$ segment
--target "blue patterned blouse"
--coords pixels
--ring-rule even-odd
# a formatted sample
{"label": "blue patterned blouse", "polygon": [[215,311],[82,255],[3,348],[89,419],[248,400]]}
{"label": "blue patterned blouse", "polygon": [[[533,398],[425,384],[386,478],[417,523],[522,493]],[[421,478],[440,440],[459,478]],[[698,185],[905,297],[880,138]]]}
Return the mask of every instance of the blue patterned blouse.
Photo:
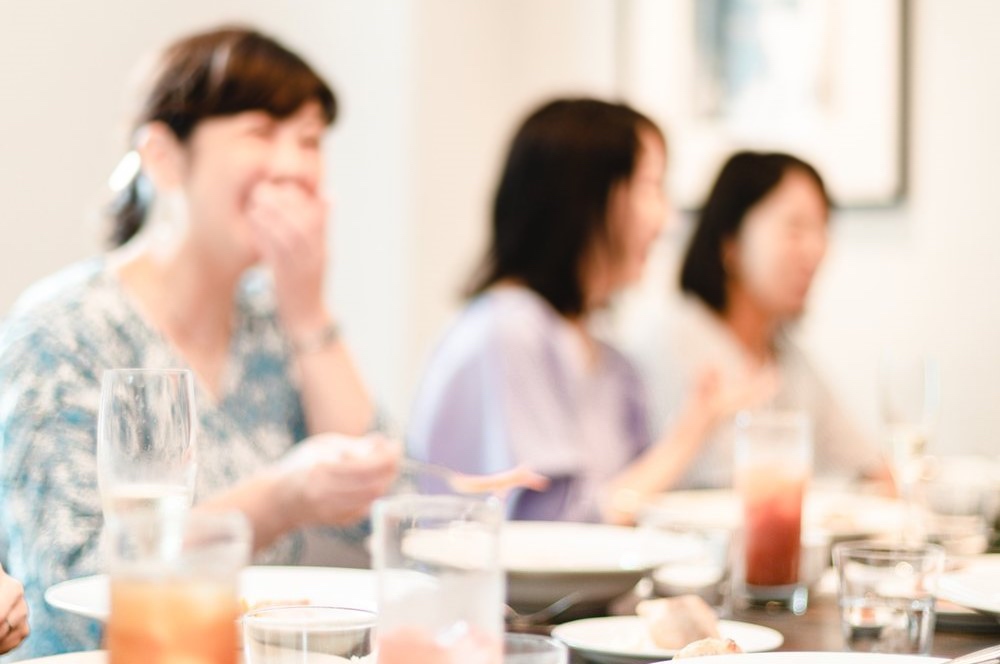
{"label": "blue patterned blouse", "polygon": [[[8,540],[4,568],[24,584],[31,614],[32,635],[11,657],[24,658],[99,647],[100,625],[46,606],[42,595],[51,584],[102,571],[98,544],[103,521],[96,477],[96,424],[102,374],[105,369],[130,367],[163,368],[186,367],[185,362],[160,333],[145,320],[102,259],[94,259],[69,268],[41,282],[21,297],[0,329],[0,540]],[[307,434],[300,395],[292,377],[289,344],[278,323],[269,280],[251,272],[242,282],[236,301],[236,326],[218,400],[197,386],[199,465],[196,499],[229,487],[276,459]],[[302,534],[286,536],[258,558],[259,563],[295,564],[302,553]]]}

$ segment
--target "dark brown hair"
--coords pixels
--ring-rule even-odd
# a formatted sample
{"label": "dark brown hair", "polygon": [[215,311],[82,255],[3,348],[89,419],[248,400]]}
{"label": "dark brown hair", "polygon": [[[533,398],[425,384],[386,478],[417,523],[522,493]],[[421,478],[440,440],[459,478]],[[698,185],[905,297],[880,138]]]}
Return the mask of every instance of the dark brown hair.
{"label": "dark brown hair", "polygon": [[[187,140],[198,123],[207,118],[237,114],[245,111],[260,110],[280,119],[290,116],[310,101],[318,101],[328,125],[335,120],[337,109],[336,97],[328,84],[301,58],[270,37],[248,28],[226,27],[186,37],[168,46],[160,56],[133,123],[132,132],[149,122],[163,122],[182,143]],[[152,186],[139,172],[119,193],[108,209],[114,223],[109,240],[116,246],[124,244],[141,229],[151,204]]]}
{"label": "dark brown hair", "polygon": [[540,107],[525,120],[512,141],[494,199],[491,242],[485,260],[479,268],[471,293],[478,294],[507,277],[521,281],[548,301],[559,312],[567,317],[584,313],[586,305],[581,278],[582,264],[595,241],[610,241],[608,207],[612,188],[633,175],[641,149],[640,131],[649,131],[663,141],[663,135],[650,119],[626,105],[585,98],[555,100]]}
{"label": "dark brown hair", "polygon": [[724,243],[738,234],[748,211],[775,189],[789,171],[799,171],[815,182],[827,206],[830,202],[823,180],[815,168],[801,159],[785,153],[761,153],[745,151],[734,154],[723,166],[700,213],[696,228],[687,250],[680,273],[680,284],[682,291],[696,296],[716,312],[723,313],[727,307],[726,274],[723,258]]}

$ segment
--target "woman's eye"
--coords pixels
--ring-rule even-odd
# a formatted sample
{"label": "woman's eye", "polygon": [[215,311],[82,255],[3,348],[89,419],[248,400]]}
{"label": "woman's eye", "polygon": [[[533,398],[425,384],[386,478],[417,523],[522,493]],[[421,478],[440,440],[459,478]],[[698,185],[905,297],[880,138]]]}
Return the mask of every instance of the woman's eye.
{"label": "woman's eye", "polygon": [[265,121],[259,121],[261,122],[256,122],[250,125],[247,132],[252,136],[260,138],[270,138],[273,136],[275,129],[274,123]]}
{"label": "woman's eye", "polygon": [[317,135],[305,135],[300,138],[300,142],[302,146],[308,149],[318,149],[321,145],[321,137]]}

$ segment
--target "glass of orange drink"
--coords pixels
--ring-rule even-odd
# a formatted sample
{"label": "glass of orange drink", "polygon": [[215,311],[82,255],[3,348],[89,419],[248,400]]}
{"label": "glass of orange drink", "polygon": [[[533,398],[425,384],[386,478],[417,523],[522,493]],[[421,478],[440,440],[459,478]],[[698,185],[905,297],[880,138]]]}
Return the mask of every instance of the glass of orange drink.
{"label": "glass of orange drink", "polygon": [[808,604],[808,589],[799,576],[800,563],[803,501],[812,466],[812,439],[810,418],[804,413],[793,411],[760,411],[742,413],[737,417],[736,430],[734,480],[743,505],[742,595],[749,603],[787,608],[797,614],[804,613]]}
{"label": "glass of orange drink", "polygon": [[238,660],[238,575],[249,559],[251,542],[250,526],[243,515],[237,512],[205,513],[185,510],[125,515],[109,520],[107,526],[110,585],[110,613],[105,635],[110,664],[163,664],[178,662],[189,664],[236,664]]}

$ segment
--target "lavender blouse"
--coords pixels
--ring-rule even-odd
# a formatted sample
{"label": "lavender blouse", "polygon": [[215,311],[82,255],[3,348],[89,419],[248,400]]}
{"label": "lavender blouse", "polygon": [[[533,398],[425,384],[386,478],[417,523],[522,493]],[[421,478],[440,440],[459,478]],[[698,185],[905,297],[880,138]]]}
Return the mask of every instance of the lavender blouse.
{"label": "lavender blouse", "polygon": [[604,485],[649,444],[645,405],[639,376],[622,354],[602,341],[598,343],[596,360],[592,360],[578,331],[533,290],[505,285],[494,289],[472,300],[444,336],[426,368],[411,417],[408,448],[412,457],[471,473],[494,473],[522,463],[553,480],[546,492],[520,491],[508,498],[508,514],[513,519],[591,521],[599,519],[598,503]]}

